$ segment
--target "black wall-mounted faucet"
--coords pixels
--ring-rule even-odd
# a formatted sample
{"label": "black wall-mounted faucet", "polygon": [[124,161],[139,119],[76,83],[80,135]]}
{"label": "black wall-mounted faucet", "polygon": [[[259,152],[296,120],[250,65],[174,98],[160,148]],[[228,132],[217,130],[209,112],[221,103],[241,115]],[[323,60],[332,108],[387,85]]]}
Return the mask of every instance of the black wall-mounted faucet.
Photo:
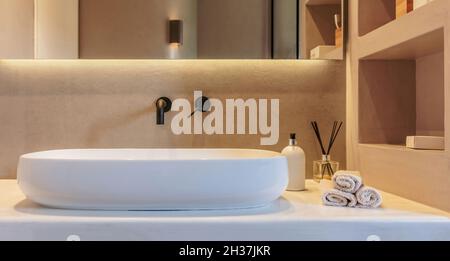
{"label": "black wall-mounted faucet", "polygon": [[172,107],[172,102],[169,98],[165,97],[160,97],[156,102],[156,113],[157,125],[164,125],[165,121],[165,113],[166,113],[170,111]]}

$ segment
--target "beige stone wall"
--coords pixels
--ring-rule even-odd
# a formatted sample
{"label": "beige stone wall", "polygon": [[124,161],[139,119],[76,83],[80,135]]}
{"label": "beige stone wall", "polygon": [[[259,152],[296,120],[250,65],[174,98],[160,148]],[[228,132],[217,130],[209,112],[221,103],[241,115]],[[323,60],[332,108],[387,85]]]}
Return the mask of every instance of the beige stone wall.
{"label": "beige stone wall", "polygon": [[[306,150],[309,176],[311,174],[312,160],[319,158],[320,153],[309,123],[312,119],[327,124],[330,132],[333,120],[345,120],[345,67],[343,62],[309,61],[172,61],[165,60],[105,61],[74,60],[70,61],[24,61],[0,60],[0,178],[15,178],[18,157],[22,154],[35,151],[70,148],[144,148],[169,147],[194,148],[211,147],[256,148],[280,151],[287,144],[289,132],[298,132],[300,145]],[[203,90],[205,95],[214,98],[280,98],[280,140],[276,146],[260,147],[260,136],[239,135],[195,136],[174,136],[169,125],[155,126],[155,100],[162,95],[173,99],[183,97],[192,100],[193,90]],[[345,165],[345,138],[342,134],[337,141],[333,158]],[[174,113],[168,113],[169,122]]]}

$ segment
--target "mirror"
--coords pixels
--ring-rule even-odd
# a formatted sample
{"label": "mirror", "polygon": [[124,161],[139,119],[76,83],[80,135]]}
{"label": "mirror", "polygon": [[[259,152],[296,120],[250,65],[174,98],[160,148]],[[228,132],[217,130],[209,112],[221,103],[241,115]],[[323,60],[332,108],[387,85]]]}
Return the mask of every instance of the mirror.
{"label": "mirror", "polygon": [[343,21],[344,0],[144,0],[0,0],[0,59],[325,59],[338,60],[343,59],[344,52],[343,43],[344,34]]}

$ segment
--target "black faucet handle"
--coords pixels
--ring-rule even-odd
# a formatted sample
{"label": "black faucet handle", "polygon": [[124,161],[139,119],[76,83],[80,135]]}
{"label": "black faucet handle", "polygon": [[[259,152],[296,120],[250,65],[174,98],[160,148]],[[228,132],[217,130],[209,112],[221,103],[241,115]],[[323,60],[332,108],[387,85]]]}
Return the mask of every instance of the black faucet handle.
{"label": "black faucet handle", "polygon": [[157,99],[156,104],[156,111],[157,125],[164,125],[165,122],[164,117],[165,119],[164,114],[170,111],[172,107],[172,102],[169,98],[165,97],[161,97]]}
{"label": "black faucet handle", "polygon": [[191,114],[190,117],[191,117],[197,112],[207,112],[209,111],[211,107],[211,103],[209,98],[205,96],[201,96],[195,100],[194,106],[194,110]]}
{"label": "black faucet handle", "polygon": [[157,109],[163,109],[164,112],[169,112],[171,110],[172,106],[172,102],[169,98],[165,97],[161,97],[157,99],[156,103]]}

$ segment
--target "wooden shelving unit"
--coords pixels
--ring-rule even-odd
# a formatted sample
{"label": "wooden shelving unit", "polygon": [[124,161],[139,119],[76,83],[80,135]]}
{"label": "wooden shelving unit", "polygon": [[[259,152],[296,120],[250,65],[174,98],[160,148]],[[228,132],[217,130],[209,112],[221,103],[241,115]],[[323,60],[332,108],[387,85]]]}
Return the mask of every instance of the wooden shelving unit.
{"label": "wooden shelving unit", "polygon": [[[349,122],[348,127],[348,163],[350,168],[361,170],[368,183],[388,191],[450,211],[450,202],[436,199],[450,195],[450,114],[448,104],[450,104],[450,58],[449,54],[450,48],[449,36],[450,28],[450,3],[446,0],[436,0],[397,19],[395,15],[395,0],[358,0],[351,3],[350,23],[354,25],[350,35],[350,83],[348,107]],[[408,135],[439,136],[446,136],[446,149],[442,151],[414,150],[405,148],[405,140]]]}
{"label": "wooden shelving unit", "polygon": [[443,136],[445,131],[444,116],[445,106],[444,97],[445,93],[444,82],[444,24],[435,22],[429,23],[424,23],[432,12],[435,18],[439,13],[442,22],[446,17],[446,13],[439,8],[439,4],[430,4],[396,20],[390,22],[359,38],[358,45],[362,47],[357,54],[359,61],[359,141],[365,143],[405,144],[406,136],[423,135],[434,135]]}

